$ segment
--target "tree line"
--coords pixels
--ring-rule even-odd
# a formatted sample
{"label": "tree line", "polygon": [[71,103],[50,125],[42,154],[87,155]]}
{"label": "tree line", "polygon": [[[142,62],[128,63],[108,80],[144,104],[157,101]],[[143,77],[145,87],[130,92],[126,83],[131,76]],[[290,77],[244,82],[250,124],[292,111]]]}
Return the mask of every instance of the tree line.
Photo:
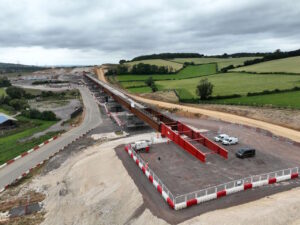
{"label": "tree line", "polygon": [[183,58],[199,58],[204,56],[203,54],[195,53],[162,53],[158,54],[144,55],[133,58],[131,61],[136,61],[150,59],[166,59]]}
{"label": "tree line", "polygon": [[135,74],[143,74],[147,75],[152,74],[166,74],[173,73],[175,72],[173,68],[172,67],[162,66],[153,65],[142,63],[137,64],[133,65],[131,69],[130,68],[128,65],[122,64],[121,64],[114,68],[109,69],[106,74],[107,75],[116,75]]}
{"label": "tree line", "polygon": [[17,73],[26,72],[33,72],[38,71],[42,69],[47,69],[43,67],[34,66],[30,66],[19,64],[4,63],[0,63],[0,74],[8,73],[12,73],[17,72]]}
{"label": "tree line", "polygon": [[263,58],[259,58],[251,60],[248,60],[244,62],[244,66],[250,65],[267,61],[279,59],[285,58],[289,57],[300,56],[300,49],[293,51],[282,52],[280,49],[277,49],[275,52],[266,54]]}

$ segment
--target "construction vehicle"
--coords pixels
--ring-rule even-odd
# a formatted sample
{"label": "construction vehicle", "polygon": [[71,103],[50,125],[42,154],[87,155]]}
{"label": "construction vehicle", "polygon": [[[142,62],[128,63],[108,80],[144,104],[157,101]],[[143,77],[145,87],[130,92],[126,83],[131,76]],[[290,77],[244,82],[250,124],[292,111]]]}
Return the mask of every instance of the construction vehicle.
{"label": "construction vehicle", "polygon": [[141,140],[143,141],[138,141],[132,144],[131,145],[131,146],[135,151],[139,151],[146,150],[144,151],[149,152],[151,143],[151,141],[147,140]]}

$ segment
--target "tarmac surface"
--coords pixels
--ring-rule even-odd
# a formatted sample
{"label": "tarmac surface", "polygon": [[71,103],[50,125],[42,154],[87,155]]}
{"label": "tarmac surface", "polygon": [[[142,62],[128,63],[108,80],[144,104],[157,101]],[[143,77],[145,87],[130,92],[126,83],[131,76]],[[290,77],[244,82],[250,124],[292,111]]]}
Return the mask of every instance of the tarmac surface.
{"label": "tarmac surface", "polygon": [[[149,166],[161,179],[167,186],[173,194],[181,194],[201,189],[213,185],[219,184],[246,176],[260,174],[277,170],[289,168],[295,166],[299,166],[300,158],[300,151],[299,147],[264,134],[261,130],[249,129],[235,125],[230,123],[212,119],[206,117],[193,119],[174,116],[177,119],[199,129],[204,129],[209,131],[203,134],[212,139],[217,133],[226,133],[230,135],[238,137],[241,142],[237,145],[226,147],[230,153],[228,161],[216,154],[209,155],[205,165],[198,160],[173,143],[166,147],[166,144],[153,145],[149,154],[145,153],[140,153],[145,160],[149,162]],[[124,146],[120,146],[114,150],[138,188],[143,197],[144,203],[136,212],[133,216],[138,217],[147,207],[156,216],[163,219],[172,224],[177,224],[191,218],[213,210],[221,209],[242,204],[259,199],[264,197],[300,186],[300,180],[297,179],[265,186],[241,192],[185,209],[177,211],[170,209],[163,199],[136,165],[124,150]],[[257,154],[255,158],[249,159],[239,159],[234,156],[236,149],[250,146],[256,148]]]}
{"label": "tarmac surface", "polygon": [[144,204],[137,210],[133,217],[137,217],[143,213],[147,207],[153,214],[153,215],[166,221],[171,224],[177,224],[194,217],[214,210],[226,208],[242,204],[259,199],[264,197],[300,186],[300,179],[297,179],[265,186],[237,193],[215,200],[207,202],[184,209],[176,211],[170,208],[161,196],[138,167],[134,161],[129,157],[127,152],[124,150],[124,146],[120,146],[115,149],[115,151],[118,157],[122,162],[123,166],[127,169],[128,173],[138,188],[143,197]]}
{"label": "tarmac surface", "polygon": [[[255,157],[252,158],[242,159],[235,157],[233,147],[229,151],[229,158],[225,159],[217,154],[210,154],[206,164],[200,161],[177,145],[173,143],[163,143],[161,144],[156,144],[151,146],[149,153],[143,152],[139,153],[144,160],[154,172],[168,188],[174,196],[174,197],[180,195],[229,182],[231,181],[248,177],[252,175],[257,175],[293,167],[298,166],[296,164],[285,162],[284,159],[277,158],[271,155],[258,151]],[[234,146],[234,148],[238,148],[238,146]]]}

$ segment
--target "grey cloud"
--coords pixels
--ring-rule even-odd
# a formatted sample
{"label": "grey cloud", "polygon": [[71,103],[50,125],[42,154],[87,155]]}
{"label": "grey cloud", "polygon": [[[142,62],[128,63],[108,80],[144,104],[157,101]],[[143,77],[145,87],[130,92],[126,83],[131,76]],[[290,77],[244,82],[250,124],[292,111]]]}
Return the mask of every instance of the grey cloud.
{"label": "grey cloud", "polygon": [[[124,57],[129,58],[139,54],[167,51],[180,51],[199,52],[207,54],[213,54],[238,51],[268,51],[280,48],[288,50],[291,46],[300,48],[299,38],[300,34],[300,2],[296,0],[285,1],[281,0],[217,0],[213,1],[203,0],[197,0],[173,1],[169,0],[141,1],[126,0],[122,1],[112,0],[99,1],[95,0],[86,1],[56,0],[49,1],[43,0],[39,1],[21,0],[17,4],[9,0],[0,0],[0,48],[9,47],[13,48],[22,47],[33,47],[38,46],[48,49],[65,49],[86,51],[95,49],[105,55],[106,53],[117,58]],[[275,42],[280,46],[274,46]]]}

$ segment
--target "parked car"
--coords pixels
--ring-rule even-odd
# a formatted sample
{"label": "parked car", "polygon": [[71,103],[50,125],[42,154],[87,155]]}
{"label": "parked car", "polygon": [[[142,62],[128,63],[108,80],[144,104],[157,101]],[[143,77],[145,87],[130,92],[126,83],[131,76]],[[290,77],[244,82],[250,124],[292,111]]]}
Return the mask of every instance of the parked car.
{"label": "parked car", "polygon": [[221,134],[215,137],[214,138],[215,141],[218,142],[222,141],[227,138],[229,138],[229,135],[225,134]]}
{"label": "parked car", "polygon": [[244,159],[242,158],[245,158],[254,157],[256,153],[256,150],[251,148],[241,148],[243,149],[239,149],[236,153],[236,157]]}
{"label": "parked car", "polygon": [[238,138],[234,137],[230,137],[222,140],[222,144],[227,145],[233,145],[238,143]]}

